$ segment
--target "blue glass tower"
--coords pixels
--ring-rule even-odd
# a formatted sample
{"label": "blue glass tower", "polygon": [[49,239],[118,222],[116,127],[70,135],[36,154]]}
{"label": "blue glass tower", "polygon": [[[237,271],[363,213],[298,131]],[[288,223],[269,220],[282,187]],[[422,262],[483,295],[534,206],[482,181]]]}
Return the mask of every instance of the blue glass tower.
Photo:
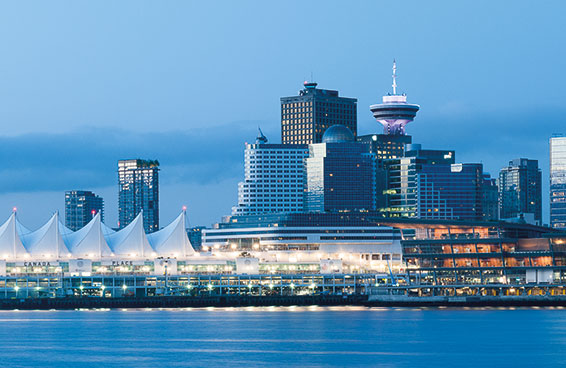
{"label": "blue glass tower", "polygon": [[553,228],[566,229],[566,137],[561,135],[555,135],[550,140],[550,223]]}
{"label": "blue glass tower", "polygon": [[326,130],[320,144],[310,144],[309,149],[309,156],[306,160],[307,178],[306,183],[307,189],[305,210],[309,212],[326,212],[364,210],[371,210],[375,208],[374,188],[375,172],[372,157],[367,151],[366,145],[356,142],[353,133],[346,127],[342,125],[335,125]]}

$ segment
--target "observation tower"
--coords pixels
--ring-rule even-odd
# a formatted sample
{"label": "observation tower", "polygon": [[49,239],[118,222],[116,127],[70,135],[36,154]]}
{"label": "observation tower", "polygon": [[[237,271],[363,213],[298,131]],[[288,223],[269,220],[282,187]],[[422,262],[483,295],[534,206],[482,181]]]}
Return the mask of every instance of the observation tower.
{"label": "observation tower", "polygon": [[380,104],[371,105],[370,108],[376,120],[384,126],[384,135],[405,135],[405,127],[409,122],[413,121],[420,106],[415,104],[411,104],[407,103],[407,96],[404,94],[397,94],[396,73],[396,63],[394,59],[393,66],[393,93],[383,96],[382,103]]}

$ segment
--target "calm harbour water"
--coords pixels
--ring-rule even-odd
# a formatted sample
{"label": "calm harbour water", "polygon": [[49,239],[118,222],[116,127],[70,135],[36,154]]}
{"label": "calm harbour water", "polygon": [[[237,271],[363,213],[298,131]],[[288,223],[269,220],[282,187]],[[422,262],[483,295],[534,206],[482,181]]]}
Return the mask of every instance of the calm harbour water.
{"label": "calm harbour water", "polygon": [[344,307],[268,307],[264,308],[225,308],[158,310],[56,311],[0,311],[0,361],[4,367],[133,367],[222,366],[227,367],[280,366],[315,367],[371,366],[394,367],[442,366],[495,366],[499,367],[560,366],[566,364],[566,309],[411,309]]}

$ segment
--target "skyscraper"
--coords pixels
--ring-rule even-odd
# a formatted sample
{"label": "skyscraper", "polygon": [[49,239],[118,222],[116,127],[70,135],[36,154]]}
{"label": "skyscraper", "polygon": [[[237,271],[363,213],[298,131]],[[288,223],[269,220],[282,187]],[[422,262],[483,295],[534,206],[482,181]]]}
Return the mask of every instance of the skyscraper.
{"label": "skyscraper", "polygon": [[562,135],[556,135],[550,138],[550,223],[553,228],[566,229],[566,137]]}
{"label": "skyscraper", "polygon": [[390,217],[413,217],[427,219],[449,219],[478,220],[483,218],[483,192],[484,188],[483,165],[474,163],[455,163],[455,156],[454,151],[435,150],[423,150],[418,143],[406,146],[405,157],[396,159],[389,159],[385,161],[385,165],[387,176],[387,206],[380,210]]}
{"label": "skyscraper", "polygon": [[362,143],[368,145],[369,152],[373,154],[376,165],[375,195],[377,208],[384,208],[386,205],[386,198],[384,192],[387,186],[386,179],[385,160],[402,158],[404,156],[405,146],[412,143],[412,137],[405,134],[405,126],[414,119],[420,107],[418,105],[408,104],[406,94],[397,94],[396,71],[396,64],[394,61],[393,66],[393,94],[389,93],[382,97],[382,104],[371,105],[370,108],[374,117],[379,123],[383,125],[383,134],[373,134],[360,136],[356,139]]}
{"label": "skyscraper", "polygon": [[326,130],[321,143],[309,145],[309,156],[306,160],[307,184],[307,192],[305,209],[309,212],[325,212],[363,210],[371,210],[375,209],[374,188],[374,182],[375,178],[374,165],[371,155],[367,152],[366,146],[356,142],[352,132],[346,127],[342,125],[335,125]]}
{"label": "skyscraper", "polygon": [[278,144],[268,144],[266,139],[261,132],[255,144],[246,144],[244,159],[244,181],[238,184],[238,205],[232,208],[232,215],[244,215],[268,213],[303,212],[304,184],[304,161],[308,154],[308,145]]}
{"label": "skyscraper", "polygon": [[396,63],[394,60],[393,65],[393,93],[383,96],[381,104],[370,105],[370,108],[376,120],[383,125],[384,130],[383,134],[390,135],[405,135],[405,126],[415,118],[417,112],[421,106],[407,103],[407,96],[404,94],[397,94],[396,71]]}
{"label": "skyscraper", "polygon": [[100,213],[101,221],[104,221],[104,202],[102,198],[90,191],[74,190],[65,192],[65,226],[71,230],[76,231],[83,227],[98,213]]}
{"label": "skyscraper", "polygon": [[143,210],[143,221],[145,231],[149,233],[159,229],[159,182],[158,178],[159,162],[155,160],[130,159],[118,161],[119,197],[119,228],[123,228],[129,224]]}
{"label": "skyscraper", "polygon": [[508,166],[501,169],[498,182],[499,192],[499,206],[501,219],[510,219],[523,217],[528,221],[531,216],[534,222],[540,224],[542,219],[542,208],[541,171],[538,167],[538,161],[522,158],[511,160]]}
{"label": "skyscraper", "polygon": [[356,136],[357,132],[357,99],[351,98],[339,97],[339,91],[319,89],[317,88],[317,83],[311,82],[304,82],[304,89],[300,91],[298,96],[285,97],[281,98],[281,142],[284,144],[305,144],[320,143],[323,135],[327,128],[337,124],[344,125]]}
{"label": "skyscraper", "polygon": [[499,196],[497,184],[497,179],[491,178],[490,173],[484,173],[483,180],[483,201],[482,205],[483,215],[483,220],[499,220]]}

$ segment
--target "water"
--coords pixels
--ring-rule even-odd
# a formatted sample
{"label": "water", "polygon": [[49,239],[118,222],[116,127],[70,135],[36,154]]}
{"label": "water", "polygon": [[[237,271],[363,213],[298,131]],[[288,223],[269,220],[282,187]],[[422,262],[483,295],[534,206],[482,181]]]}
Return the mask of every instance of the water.
{"label": "water", "polygon": [[345,366],[412,367],[429,366],[502,367],[561,366],[566,362],[566,309],[407,309],[347,307],[268,307],[264,308],[219,308],[164,310],[63,311],[0,311],[0,361],[3,367],[180,367],[184,366],[213,367],[295,366],[300,367],[341,367]]}

